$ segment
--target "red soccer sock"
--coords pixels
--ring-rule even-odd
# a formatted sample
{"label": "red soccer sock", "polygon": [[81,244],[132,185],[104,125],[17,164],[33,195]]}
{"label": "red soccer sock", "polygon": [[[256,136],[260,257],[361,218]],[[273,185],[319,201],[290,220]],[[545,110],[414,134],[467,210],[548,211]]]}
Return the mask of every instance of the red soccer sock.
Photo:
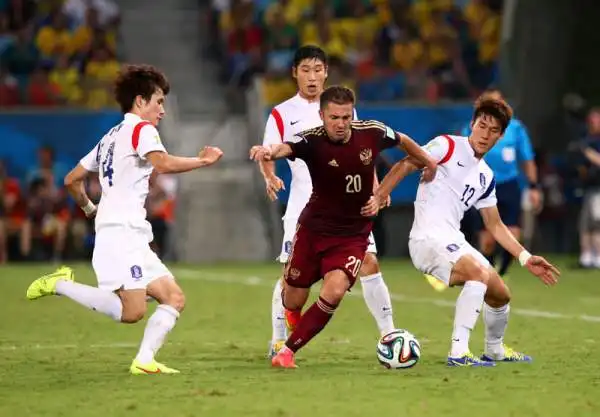
{"label": "red soccer sock", "polygon": [[337,305],[333,305],[324,300],[324,299],[320,297],[302,316],[294,332],[291,334],[286,342],[286,346],[291,350],[295,352],[304,346],[324,328],[331,318],[337,307]]}

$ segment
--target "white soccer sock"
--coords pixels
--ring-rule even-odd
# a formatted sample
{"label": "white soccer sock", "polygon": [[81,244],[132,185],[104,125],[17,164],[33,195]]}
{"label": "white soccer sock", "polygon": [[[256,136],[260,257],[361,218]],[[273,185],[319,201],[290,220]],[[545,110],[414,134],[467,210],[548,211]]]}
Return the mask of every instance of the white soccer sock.
{"label": "white soccer sock", "polygon": [[362,291],[365,302],[376,322],[379,330],[382,336],[394,330],[393,314],[390,293],[381,273],[377,273],[360,278]]}
{"label": "white soccer sock", "polygon": [[272,342],[274,343],[286,340],[288,336],[285,318],[285,309],[283,305],[282,294],[282,279],[278,279],[273,290],[272,301]]}
{"label": "white soccer sock", "polygon": [[503,345],[503,339],[508,322],[508,318],[510,310],[509,304],[496,308],[492,307],[487,304],[484,304],[483,318],[485,325],[485,353],[504,356]]}
{"label": "white soccer sock", "polygon": [[452,337],[452,343],[450,357],[460,357],[469,351],[469,342],[470,334],[476,323],[480,313],[484,298],[485,293],[487,289],[487,285],[478,281],[467,281],[464,286],[457,300],[455,312],[454,327]]}
{"label": "white soccer sock", "polygon": [[115,293],[98,288],[70,281],[59,280],[56,285],[56,294],[65,296],[87,308],[100,312],[110,317],[116,321],[120,321],[122,314],[122,303],[120,299]]}
{"label": "white soccer sock", "polygon": [[150,318],[149,318],[145,328],[144,334],[136,360],[143,364],[147,364],[154,360],[154,357],[163,344],[168,333],[173,329],[180,314],[176,309],[168,305],[160,304]]}

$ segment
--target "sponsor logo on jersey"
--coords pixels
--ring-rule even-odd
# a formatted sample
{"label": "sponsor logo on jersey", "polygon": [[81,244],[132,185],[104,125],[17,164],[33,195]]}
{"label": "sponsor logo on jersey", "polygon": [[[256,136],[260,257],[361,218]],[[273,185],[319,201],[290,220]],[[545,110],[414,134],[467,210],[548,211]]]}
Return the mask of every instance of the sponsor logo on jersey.
{"label": "sponsor logo on jersey", "polygon": [[339,167],[339,166],[336,160],[335,159],[331,159],[333,160],[329,161],[328,165],[332,166],[333,167]]}

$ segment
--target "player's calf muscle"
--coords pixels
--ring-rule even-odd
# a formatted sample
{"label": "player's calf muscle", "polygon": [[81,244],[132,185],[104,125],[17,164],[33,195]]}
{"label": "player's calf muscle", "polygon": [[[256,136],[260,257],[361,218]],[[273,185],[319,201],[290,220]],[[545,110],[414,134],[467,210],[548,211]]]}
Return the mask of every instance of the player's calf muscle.
{"label": "player's calf muscle", "polygon": [[509,303],[511,299],[510,291],[508,287],[493,269],[490,273],[490,278],[488,282],[488,287],[484,298],[486,305],[487,303],[490,307],[497,308],[501,307]]}

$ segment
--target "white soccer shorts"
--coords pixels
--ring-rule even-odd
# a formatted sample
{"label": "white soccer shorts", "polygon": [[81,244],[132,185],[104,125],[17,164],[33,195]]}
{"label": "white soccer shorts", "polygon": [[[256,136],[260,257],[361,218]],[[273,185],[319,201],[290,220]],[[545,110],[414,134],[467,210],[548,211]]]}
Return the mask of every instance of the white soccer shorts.
{"label": "white soccer shorts", "polygon": [[467,242],[461,235],[445,238],[429,238],[409,239],[409,251],[411,259],[415,267],[424,274],[430,275],[441,281],[449,286],[450,277],[453,266],[459,259],[465,255],[472,255],[484,268],[489,268],[490,264],[484,256]]}
{"label": "white soccer shorts", "polygon": [[[294,238],[297,226],[298,219],[296,218],[291,219],[283,219],[284,235],[280,254],[277,259],[281,263],[285,264],[287,261],[291,252],[291,248],[292,242]],[[369,244],[367,250],[368,254],[369,253],[377,254],[377,249],[373,233],[369,234]]]}
{"label": "white soccer shorts", "polygon": [[174,277],[168,269],[149,246],[147,234],[127,227],[111,227],[102,229],[97,233],[93,252],[92,265],[95,271],[99,288],[112,291],[122,288],[126,290],[144,289],[153,281],[162,277]]}

